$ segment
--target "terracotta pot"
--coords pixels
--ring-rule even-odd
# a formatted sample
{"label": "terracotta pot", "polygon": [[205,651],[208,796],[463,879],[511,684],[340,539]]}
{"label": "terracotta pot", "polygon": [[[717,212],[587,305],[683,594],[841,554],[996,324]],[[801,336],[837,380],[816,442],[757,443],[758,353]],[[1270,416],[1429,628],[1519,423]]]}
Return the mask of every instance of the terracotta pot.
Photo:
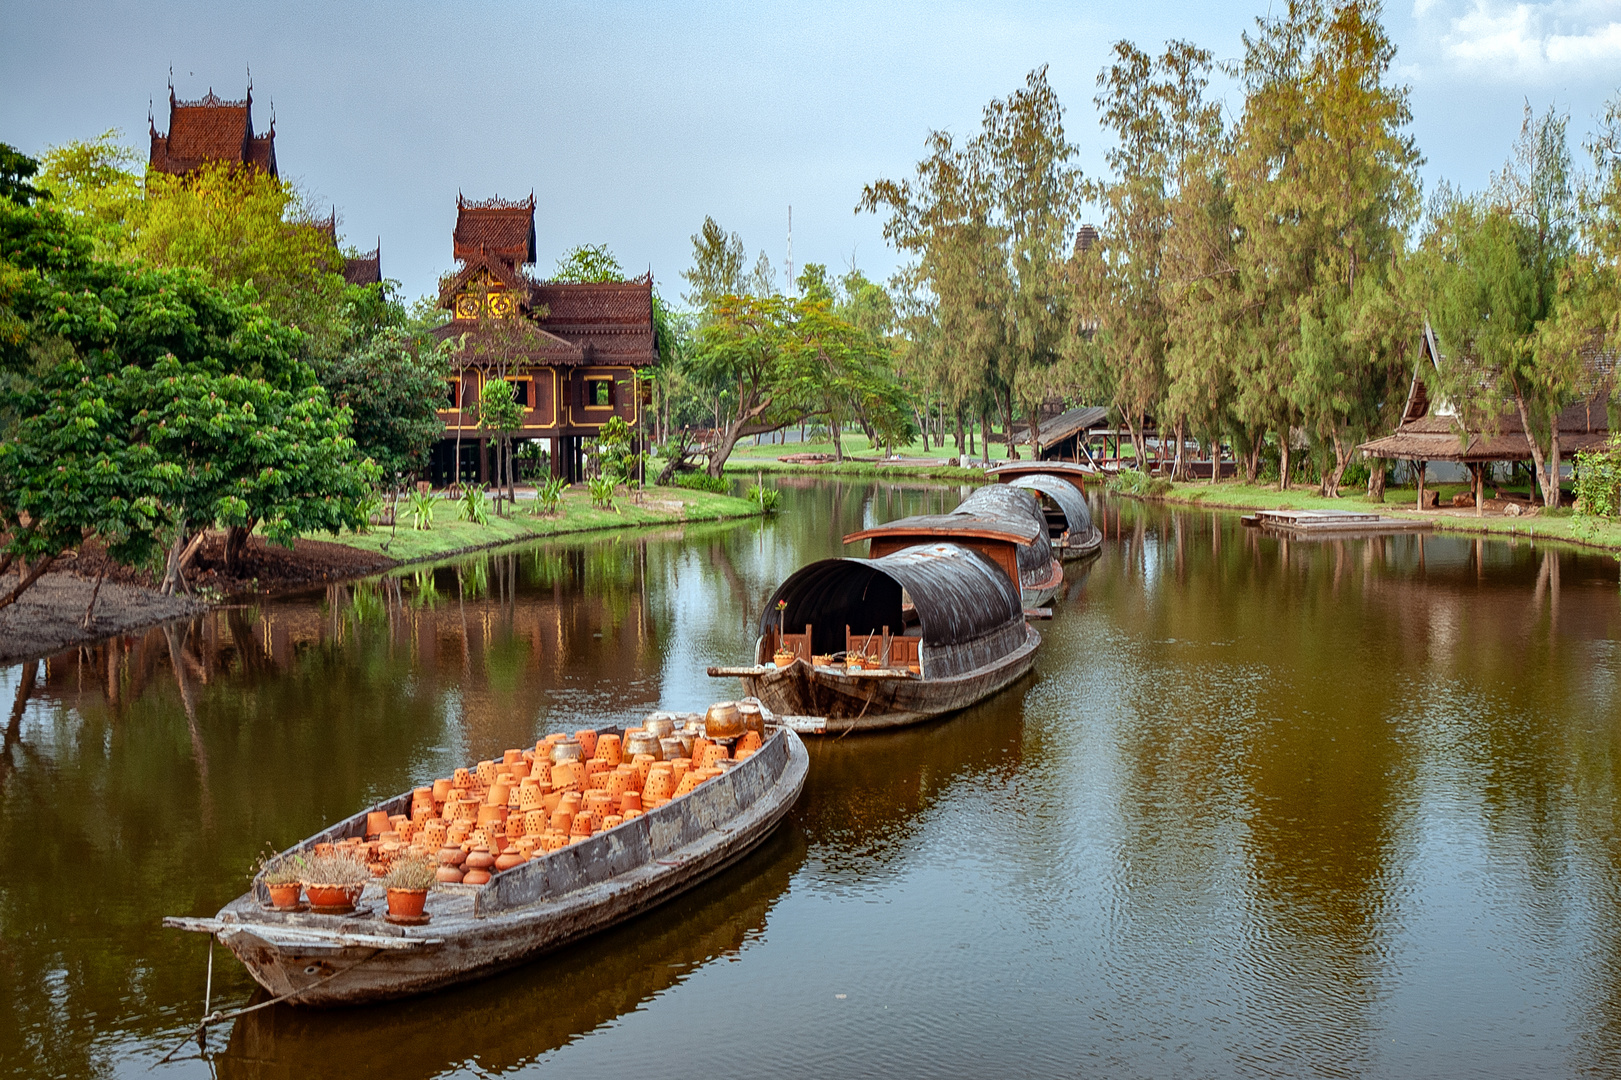
{"label": "terracotta pot", "polygon": [[531,780],[526,780],[524,784],[518,791],[518,800],[519,808],[526,813],[540,810],[542,799],[542,793],[538,785]]}
{"label": "terracotta pot", "polygon": [[496,873],[503,872],[520,865],[527,861],[526,857],[516,848],[512,848],[502,854],[494,864]]}
{"label": "terracotta pot", "polygon": [[631,821],[643,815],[644,811],[640,809],[635,809],[631,810],[626,810],[623,816],[625,821]]}
{"label": "terracotta pot", "polygon": [[569,761],[553,765],[551,779],[554,790],[565,791],[578,791],[583,789],[586,773],[583,764],[578,761]]}
{"label": "terracotta pot", "polygon": [[495,782],[495,763],[491,760],[486,760],[478,763],[475,773],[477,781],[487,788]]}
{"label": "terracotta pot", "polygon": [[635,756],[632,763],[638,778],[634,786],[641,789],[645,784],[651,767],[656,761],[651,755],[643,753]]}
{"label": "terracotta pot", "polygon": [[630,789],[635,773],[617,770],[605,776],[602,789],[611,799],[617,800],[625,792]]}
{"label": "terracotta pot", "polygon": [[580,729],[575,732],[575,737],[580,744],[587,758],[594,756],[598,735],[594,729]]}
{"label": "terracotta pot", "polygon": [[439,864],[459,867],[464,863],[467,853],[458,845],[447,845],[439,848],[438,857]]}
{"label": "terracotta pot", "polygon": [[273,908],[277,910],[288,910],[298,907],[303,887],[299,882],[283,884],[267,885]]}
{"label": "terracotta pot", "polygon": [[760,748],[763,744],[763,740],[759,732],[750,730],[743,737],[736,746],[739,752],[746,751],[751,752]]}
{"label": "terracotta pot", "polygon": [[363,891],[363,885],[335,885],[316,883],[304,883],[304,887],[313,908],[329,909],[328,913],[338,913],[352,911],[356,902]]}
{"label": "terracotta pot", "polygon": [[625,752],[631,755],[633,760],[638,757],[645,756],[655,760],[662,760],[662,748],[658,738],[650,733],[644,731],[628,734],[625,743]]}
{"label": "terracotta pot", "polygon": [[510,813],[506,805],[484,805],[479,808],[477,813],[476,824],[481,827],[493,823],[499,822],[504,823]]}
{"label": "terracotta pot", "polygon": [[703,756],[697,763],[701,769],[712,766],[715,761],[727,759],[729,755],[725,746],[713,745],[705,748]]}
{"label": "terracotta pot", "polygon": [[523,816],[518,814],[513,814],[505,821],[505,836],[510,841],[515,841],[525,835],[526,825]]}
{"label": "terracotta pot", "polygon": [[443,822],[435,820],[427,823],[422,829],[421,838],[424,845],[432,850],[444,846],[448,833],[447,826]]}
{"label": "terracotta pot", "polygon": [[600,814],[608,812],[614,804],[615,796],[605,790],[597,790],[588,793],[583,806],[591,812]]}
{"label": "terracotta pot", "polygon": [[621,796],[620,807],[622,813],[627,814],[640,811],[642,807],[642,796],[640,792],[632,790],[628,790]]}
{"label": "terracotta pot", "polygon": [[741,736],[746,729],[742,714],[736,702],[727,701],[711,704],[705,718],[705,736],[709,739],[729,739]]}
{"label": "terracotta pot", "polygon": [[773,662],[776,668],[784,668],[793,663],[796,658],[796,654],[788,651],[777,651],[773,657]]}
{"label": "terracotta pot", "polygon": [[816,654],[812,656],[812,664],[819,667],[832,666],[832,657],[828,654]]}
{"label": "terracotta pot", "polygon": [[550,747],[549,756],[553,766],[553,783],[556,784],[555,773],[557,765],[572,762],[583,761],[585,757],[583,747],[572,737],[558,740]]}
{"label": "terracotta pot", "polygon": [[542,811],[538,809],[525,813],[523,818],[525,835],[531,837],[538,837],[544,834],[549,825],[549,816]]}
{"label": "terracotta pot", "polygon": [[390,916],[415,919],[423,916],[426,898],[428,894],[428,889],[410,889],[388,888],[387,893],[388,912]]}
{"label": "terracotta pot", "polygon": [[602,826],[604,831],[609,830],[617,827],[623,823],[625,819],[621,815],[615,814],[611,814],[604,817]]}
{"label": "terracotta pot", "polygon": [[485,846],[480,845],[467,855],[464,865],[468,870],[488,870],[495,865],[496,859]]}
{"label": "terracotta pot", "polygon": [[522,749],[506,749],[503,754],[503,764],[510,766],[517,762],[522,760]]}
{"label": "terracotta pot", "polygon": [[560,831],[566,834],[571,828],[575,817],[574,813],[566,809],[560,808],[551,814],[550,827],[553,831]]}
{"label": "terracotta pot", "polygon": [[436,872],[436,879],[441,882],[452,883],[462,883],[464,879],[463,871],[459,867],[448,865],[441,865]]}
{"label": "terracotta pot", "polygon": [[518,761],[511,763],[509,771],[509,776],[521,782],[524,779],[530,776],[532,768],[532,763],[520,757]]}
{"label": "terracotta pot", "polygon": [[375,837],[386,831],[390,831],[391,827],[389,816],[385,811],[373,811],[368,813],[365,830],[368,837]]}
{"label": "terracotta pot", "polygon": [[593,833],[593,818],[588,812],[576,816],[569,831],[571,838],[578,837],[589,838]]}
{"label": "terracotta pot", "polygon": [[451,779],[436,779],[433,784],[432,791],[432,800],[436,803],[443,803],[449,800],[453,789]]}
{"label": "terracotta pot", "polygon": [[453,820],[459,822],[476,823],[479,817],[481,802],[475,798],[464,798],[455,801],[455,809],[453,813]]}
{"label": "terracotta pot", "polygon": [[508,802],[511,793],[509,785],[503,781],[499,781],[490,787],[484,800],[487,805],[496,806],[505,806]]}
{"label": "terracotta pot", "polygon": [[604,760],[598,759],[592,759],[584,763],[587,779],[613,772],[614,767]]}
{"label": "terracotta pot", "polygon": [[642,800],[645,805],[653,805],[655,800],[664,801],[671,797],[675,785],[670,769],[659,769],[651,772],[642,793]]}
{"label": "terracotta pot", "polygon": [[690,755],[691,761],[696,762],[700,760],[705,749],[713,744],[708,739],[702,738],[696,739]]}
{"label": "terracotta pot", "polygon": [[560,791],[550,791],[542,796],[540,809],[548,815],[557,809],[560,803],[564,793]]}
{"label": "terracotta pot", "polygon": [[612,766],[618,766],[622,760],[622,741],[621,736],[613,734],[603,734],[598,737],[594,758],[605,761]]}
{"label": "terracotta pot", "polygon": [[574,791],[564,793],[559,805],[561,809],[564,809],[571,813],[577,813],[583,802],[583,796],[580,792]]}
{"label": "terracotta pot", "polygon": [[470,885],[483,885],[489,882],[491,875],[488,871],[480,870],[469,870],[463,875],[462,883]]}
{"label": "terracotta pot", "polygon": [[698,772],[689,772],[680,782],[675,789],[673,797],[681,797],[696,789],[702,781]]}
{"label": "terracotta pot", "polygon": [[473,783],[473,778],[469,769],[463,768],[456,768],[454,771],[452,785],[456,790],[463,790],[471,787]]}
{"label": "terracotta pot", "polygon": [[672,780],[678,787],[682,780],[692,768],[692,763],[687,759],[683,758],[671,763]]}

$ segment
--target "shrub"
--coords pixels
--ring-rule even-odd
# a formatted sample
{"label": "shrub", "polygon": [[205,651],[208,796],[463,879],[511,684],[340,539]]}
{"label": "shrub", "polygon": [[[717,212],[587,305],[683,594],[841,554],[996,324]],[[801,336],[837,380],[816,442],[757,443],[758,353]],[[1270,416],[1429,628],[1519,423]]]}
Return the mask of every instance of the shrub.
{"label": "shrub", "polygon": [[552,477],[547,479],[538,486],[536,492],[536,513],[553,513],[558,509],[562,496],[568,485],[562,478]]}
{"label": "shrub", "polygon": [[719,494],[726,494],[729,490],[729,482],[723,477],[713,477],[705,473],[690,473],[686,474],[677,474],[672,480],[673,485],[682,488]]}
{"label": "shrub", "polygon": [[307,857],[301,878],[305,885],[322,885],[335,886],[363,884],[371,880],[372,875],[366,862],[359,855],[340,850],[330,854],[320,854]]}
{"label": "shrub", "polygon": [[482,526],[489,524],[491,502],[484,487],[470,484],[466,489],[462,501],[462,506],[463,519]]}
{"label": "shrub", "polygon": [[748,500],[758,505],[764,514],[773,514],[777,512],[781,497],[781,491],[758,484],[749,486],[747,493]]}
{"label": "shrub", "polygon": [[587,482],[592,505],[616,511],[613,498],[615,484],[611,479],[606,477],[596,477]]}
{"label": "shrub", "polygon": [[435,867],[427,858],[418,857],[403,857],[395,860],[382,880],[385,888],[417,890],[433,889],[437,880]]}
{"label": "shrub", "polygon": [[1152,478],[1145,473],[1134,469],[1123,468],[1106,482],[1110,491],[1120,494],[1137,497],[1151,497],[1166,494],[1171,488],[1170,483],[1164,479]]}
{"label": "shrub", "polygon": [[414,489],[409,495],[407,501],[408,513],[414,530],[425,531],[430,529],[433,522],[436,499],[431,493]]}

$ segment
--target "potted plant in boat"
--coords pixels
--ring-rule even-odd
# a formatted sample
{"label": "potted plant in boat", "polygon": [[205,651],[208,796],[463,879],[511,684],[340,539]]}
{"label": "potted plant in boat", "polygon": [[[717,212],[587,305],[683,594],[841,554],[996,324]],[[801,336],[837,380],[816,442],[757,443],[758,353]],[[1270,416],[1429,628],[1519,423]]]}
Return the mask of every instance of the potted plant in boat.
{"label": "potted plant in boat", "polygon": [[302,876],[303,885],[313,911],[324,914],[344,914],[352,911],[366,884],[373,877],[368,865],[361,855],[340,849],[329,853],[317,854],[307,859]]}
{"label": "potted plant in boat", "polygon": [[785,647],[784,639],[786,600],[778,600],[777,609],[779,617],[779,645],[774,654],[773,659],[776,668],[782,668],[788,666],[795,660],[796,654]]}
{"label": "potted plant in boat", "polygon": [[427,893],[437,885],[437,868],[426,858],[408,857],[395,860],[383,880],[387,895],[389,921],[411,925],[425,924],[431,917],[424,912]]}
{"label": "potted plant in boat", "polygon": [[270,896],[273,909],[282,911],[294,910],[298,907],[303,887],[303,879],[307,870],[307,859],[302,853],[295,852],[285,855],[272,855],[260,858],[254,875],[262,877]]}

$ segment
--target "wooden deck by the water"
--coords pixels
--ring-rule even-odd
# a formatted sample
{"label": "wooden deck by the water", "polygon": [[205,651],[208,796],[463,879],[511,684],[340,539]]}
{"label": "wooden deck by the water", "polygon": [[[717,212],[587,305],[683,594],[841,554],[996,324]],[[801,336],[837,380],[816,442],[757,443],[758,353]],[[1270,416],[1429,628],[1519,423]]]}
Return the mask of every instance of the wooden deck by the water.
{"label": "wooden deck by the water", "polygon": [[1298,536],[1326,536],[1369,535],[1428,530],[1434,528],[1433,523],[1422,520],[1387,517],[1377,513],[1342,510],[1286,510],[1263,510],[1243,519],[1245,524]]}

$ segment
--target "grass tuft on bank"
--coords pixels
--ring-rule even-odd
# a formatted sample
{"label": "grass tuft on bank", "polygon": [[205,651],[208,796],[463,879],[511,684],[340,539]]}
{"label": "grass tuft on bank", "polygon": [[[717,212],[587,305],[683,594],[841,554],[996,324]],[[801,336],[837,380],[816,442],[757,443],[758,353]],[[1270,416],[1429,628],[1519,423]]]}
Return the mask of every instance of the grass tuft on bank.
{"label": "grass tuft on bank", "polygon": [[639,502],[623,491],[616,497],[614,510],[594,506],[582,486],[565,493],[557,513],[534,515],[532,501],[520,501],[506,518],[492,514],[484,526],[463,519],[460,500],[436,499],[433,525],[427,530],[413,530],[402,500],[398,527],[376,527],[365,533],[314,537],[381,554],[404,563],[542,537],[651,525],[705,522],[760,516],[759,506],[738,497],[684,489],[652,487],[643,492]]}

